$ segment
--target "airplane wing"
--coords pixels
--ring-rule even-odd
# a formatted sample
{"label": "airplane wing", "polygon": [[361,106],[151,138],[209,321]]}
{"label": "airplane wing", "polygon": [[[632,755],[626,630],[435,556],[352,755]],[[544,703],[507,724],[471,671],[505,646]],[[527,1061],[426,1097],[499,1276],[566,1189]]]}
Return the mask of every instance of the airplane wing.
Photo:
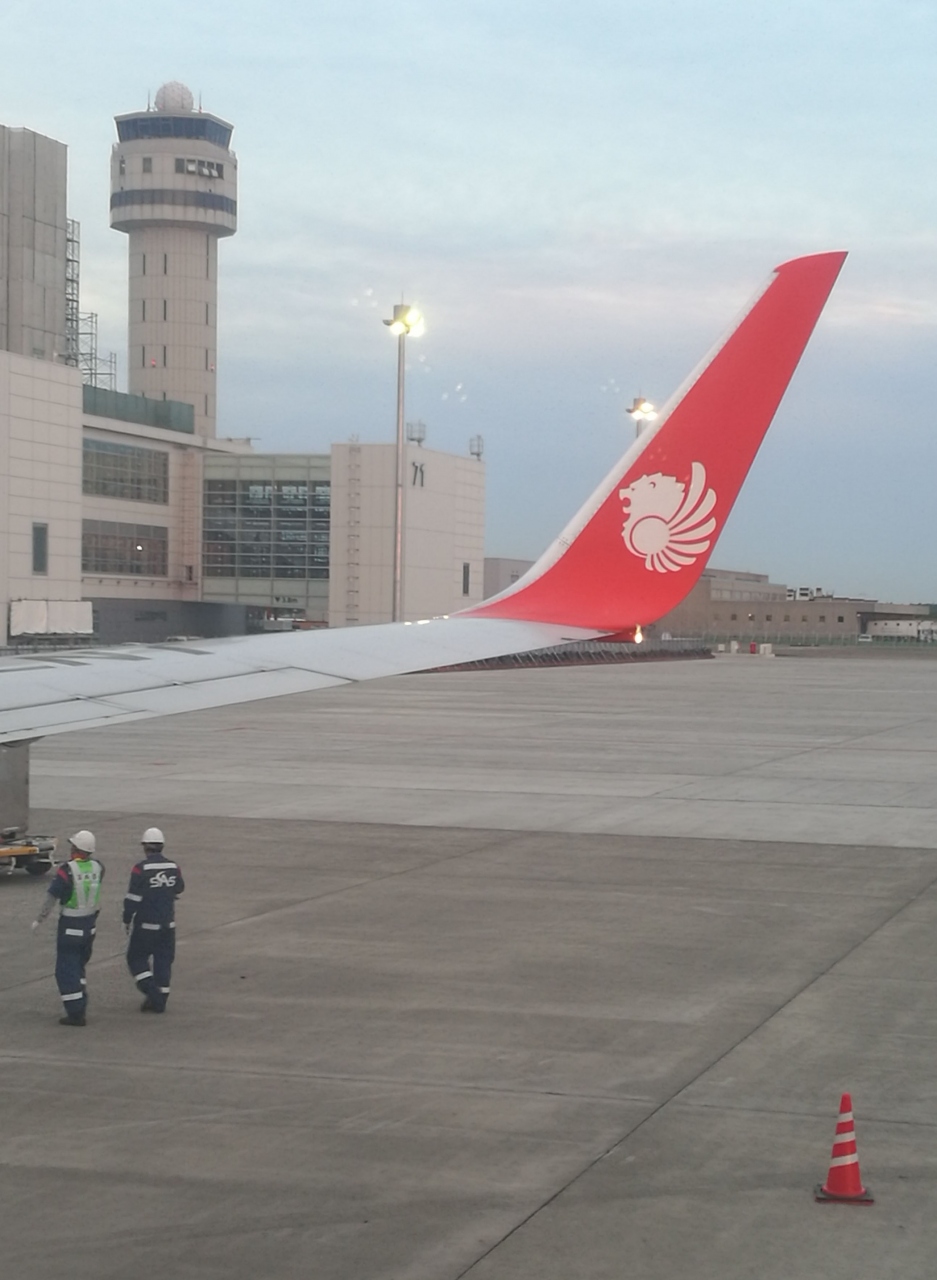
{"label": "airplane wing", "polygon": [[521,580],[500,595],[453,616],[422,621],[166,645],[130,646],[0,661],[0,744],[90,727],[261,699],[557,645],[607,634],[633,634],[677,605],[699,578],[845,259],[844,252],[798,258],[777,268],[738,321],[666,405],[657,423],[639,437],[546,553]]}

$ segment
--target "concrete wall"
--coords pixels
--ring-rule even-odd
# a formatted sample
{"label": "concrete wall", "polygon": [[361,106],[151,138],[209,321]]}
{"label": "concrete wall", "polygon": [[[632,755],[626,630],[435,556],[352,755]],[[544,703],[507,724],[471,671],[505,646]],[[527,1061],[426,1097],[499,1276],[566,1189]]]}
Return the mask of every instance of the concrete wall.
{"label": "concrete wall", "polygon": [[92,597],[96,640],[108,644],[131,642],[159,643],[172,636],[217,637],[243,635],[246,631],[247,606],[166,599],[134,600]]}
{"label": "concrete wall", "polygon": [[[404,513],[402,560],[402,618],[410,620],[454,612],[483,599],[485,470],[482,461],[408,444],[405,453]],[[395,445],[349,443],[332,446],[332,501],[329,621],[331,626],[386,622],[392,618],[395,493]],[[468,592],[463,592],[463,565],[468,565]]]}
{"label": "concrete wall", "polygon": [[[78,369],[0,351],[0,646],[6,643],[10,599],[76,600],[81,598],[81,379]],[[46,573],[33,573],[33,524],[48,525],[48,564]]]}
{"label": "concrete wall", "polygon": [[0,348],[28,357],[55,360],[65,353],[66,209],[66,146],[26,129],[13,129],[0,126]]}
{"label": "concrete wall", "polygon": [[483,594],[486,599],[501,592],[519,580],[533,565],[535,561],[500,557],[486,557],[484,561],[484,581]]}

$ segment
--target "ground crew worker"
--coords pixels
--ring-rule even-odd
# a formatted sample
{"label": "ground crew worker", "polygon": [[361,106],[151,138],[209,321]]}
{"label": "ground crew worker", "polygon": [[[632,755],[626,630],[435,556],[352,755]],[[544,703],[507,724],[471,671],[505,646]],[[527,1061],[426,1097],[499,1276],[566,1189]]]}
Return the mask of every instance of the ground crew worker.
{"label": "ground crew worker", "polygon": [[57,940],[55,977],[65,1010],[65,1016],[60,1019],[60,1025],[85,1026],[88,1000],[85,971],[91,957],[96,928],[104,866],[95,858],[96,842],[93,833],[83,829],[69,838],[70,853],[69,860],[59,866],[49,886],[45,902],[32,926],[34,931],[47,916],[57,901],[60,905]]}
{"label": "ground crew worker", "polygon": [[184,890],[184,881],[178,864],[163,857],[164,837],[160,830],[154,827],[144,831],[141,842],[145,856],[132,868],[128,890],[124,901],[123,920],[129,936],[127,963],[138,988],[145,997],[141,1012],[164,1013],[170,990],[170,974],[175,952],[175,900]]}

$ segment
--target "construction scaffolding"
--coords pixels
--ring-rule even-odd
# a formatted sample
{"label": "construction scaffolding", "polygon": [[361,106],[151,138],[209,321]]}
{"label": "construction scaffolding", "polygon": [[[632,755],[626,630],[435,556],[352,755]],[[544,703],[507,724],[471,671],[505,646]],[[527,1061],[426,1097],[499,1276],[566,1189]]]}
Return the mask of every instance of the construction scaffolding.
{"label": "construction scaffolding", "polygon": [[117,352],[98,355],[98,317],[96,312],[80,312],[80,222],[67,218],[66,243],[66,303],[65,334],[66,338],[65,363],[80,368],[84,384],[117,391]]}
{"label": "construction scaffolding", "polygon": [[110,352],[99,356],[98,347],[98,315],[94,312],[81,312],[79,316],[78,341],[78,365],[81,370],[83,382],[88,385],[105,388],[113,391],[117,391],[117,352]]}
{"label": "construction scaffolding", "polygon": [[77,220],[67,219],[66,237],[65,326],[65,363],[74,366],[79,366],[79,296],[80,274],[80,225]]}

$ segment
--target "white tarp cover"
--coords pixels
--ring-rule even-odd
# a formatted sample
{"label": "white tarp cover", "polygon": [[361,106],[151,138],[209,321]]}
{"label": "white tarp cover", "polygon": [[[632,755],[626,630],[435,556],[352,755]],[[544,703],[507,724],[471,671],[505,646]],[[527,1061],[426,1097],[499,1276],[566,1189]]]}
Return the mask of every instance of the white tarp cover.
{"label": "white tarp cover", "polygon": [[24,635],[93,635],[92,605],[90,601],[15,600],[10,603],[10,633],[12,637]]}

